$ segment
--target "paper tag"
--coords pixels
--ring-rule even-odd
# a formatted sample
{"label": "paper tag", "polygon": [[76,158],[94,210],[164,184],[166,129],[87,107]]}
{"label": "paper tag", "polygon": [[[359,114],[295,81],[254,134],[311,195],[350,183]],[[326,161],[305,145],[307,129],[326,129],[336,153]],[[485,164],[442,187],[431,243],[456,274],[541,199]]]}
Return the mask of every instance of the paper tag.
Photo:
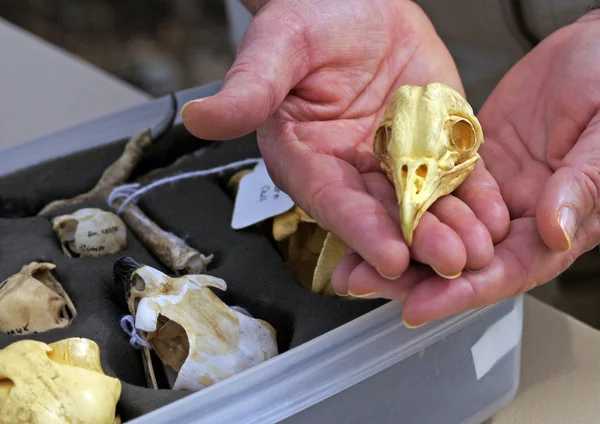
{"label": "paper tag", "polygon": [[522,320],[519,308],[515,307],[512,311],[491,326],[473,346],[471,349],[477,380],[481,379],[491,370],[494,365],[513,349],[517,346],[521,339],[522,331]]}
{"label": "paper tag", "polygon": [[294,202],[290,197],[275,186],[270,177],[266,167],[264,161],[260,161],[252,172],[244,176],[240,182],[235,202],[231,225],[233,229],[242,229],[280,214],[289,210],[294,206]]}

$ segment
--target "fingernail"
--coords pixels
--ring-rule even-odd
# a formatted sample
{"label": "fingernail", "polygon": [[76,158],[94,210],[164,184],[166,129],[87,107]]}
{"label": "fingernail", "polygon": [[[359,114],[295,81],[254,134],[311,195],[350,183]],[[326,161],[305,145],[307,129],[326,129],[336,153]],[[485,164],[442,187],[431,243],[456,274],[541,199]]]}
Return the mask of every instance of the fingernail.
{"label": "fingernail", "polygon": [[461,276],[462,275],[462,271],[457,274],[453,275],[445,275],[441,273],[432,266],[430,266],[438,275],[446,279],[455,279]]}
{"label": "fingernail", "polygon": [[376,292],[372,292],[363,294],[354,294],[350,289],[348,292],[348,295],[356,298],[360,298],[364,299],[371,298],[375,298],[379,297],[377,293]]}
{"label": "fingernail", "polygon": [[416,329],[424,326],[428,323],[424,323],[419,325],[412,325],[407,323],[403,317],[403,323],[406,328],[411,329]]}
{"label": "fingernail", "polygon": [[347,297],[349,294],[350,293],[346,293],[346,294],[338,292],[335,287],[334,288],[332,284],[332,286],[333,290],[337,296],[343,297]]}
{"label": "fingernail", "polygon": [[577,223],[577,216],[574,210],[569,206],[563,206],[560,210],[558,220],[561,228],[564,234],[567,244],[566,250],[569,250],[571,246],[571,242],[574,235]]}
{"label": "fingernail", "polygon": [[481,269],[475,270],[474,270],[467,268],[465,268],[465,270],[473,274],[477,274],[482,272],[486,270],[489,266],[487,266]]}
{"label": "fingernail", "polygon": [[183,106],[181,110],[181,114],[183,114],[185,109],[190,105],[194,103],[199,103],[205,100],[205,98],[198,98],[200,99],[196,99],[186,102]]}
{"label": "fingernail", "polygon": [[380,271],[380,270],[376,268],[378,273],[381,274],[379,275],[385,279],[390,280],[392,280],[390,281],[396,280],[401,277],[401,274],[395,277],[391,277],[386,275]]}

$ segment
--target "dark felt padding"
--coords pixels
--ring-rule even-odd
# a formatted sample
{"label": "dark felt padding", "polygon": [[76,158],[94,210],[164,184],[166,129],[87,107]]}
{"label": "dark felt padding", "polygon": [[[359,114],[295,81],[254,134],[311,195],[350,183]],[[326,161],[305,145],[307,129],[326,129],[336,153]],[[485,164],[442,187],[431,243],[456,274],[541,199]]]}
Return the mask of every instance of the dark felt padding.
{"label": "dark felt padding", "polygon": [[[72,196],[86,191],[94,185],[106,166],[118,157],[125,143],[121,142],[47,163],[0,179],[0,197],[2,201],[0,225],[0,279],[4,279],[19,271],[22,266],[34,260],[54,262],[57,266],[56,275],[71,297],[79,314],[69,328],[31,336],[14,336],[0,335],[0,348],[24,338],[50,342],[70,337],[85,337],[96,341],[100,347],[102,364],[106,373],[123,381],[123,391],[117,410],[125,422],[183,397],[188,393],[146,388],[141,353],[130,347],[127,335],[121,330],[119,319],[128,313],[122,286],[115,286],[112,277],[113,265],[119,257],[130,256],[142,263],[169,273],[129,231],[127,248],[116,254],[99,258],[69,258],[64,255],[49,222],[52,217],[84,207],[97,207],[110,211],[107,205],[98,202],[86,203],[56,211],[48,216],[32,217],[49,201]],[[229,287],[224,293],[215,288],[215,293],[228,304],[242,306],[255,317],[268,321],[277,330],[280,353],[286,351],[327,332],[385,303],[381,300],[349,300],[313,294],[302,287],[284,262],[274,243],[256,227],[237,231],[230,228],[234,199],[226,188],[227,180],[237,171],[229,171],[220,176],[195,178],[161,186],[142,197],[138,204],[159,226],[185,239],[188,244],[204,254],[215,254],[207,273],[224,279]],[[254,134],[231,142],[205,143],[194,138],[178,127],[169,137],[158,143],[136,172],[136,177],[156,166],[166,166],[182,154],[196,151],[169,167],[155,173],[154,178],[218,166],[249,157],[260,157]]]}

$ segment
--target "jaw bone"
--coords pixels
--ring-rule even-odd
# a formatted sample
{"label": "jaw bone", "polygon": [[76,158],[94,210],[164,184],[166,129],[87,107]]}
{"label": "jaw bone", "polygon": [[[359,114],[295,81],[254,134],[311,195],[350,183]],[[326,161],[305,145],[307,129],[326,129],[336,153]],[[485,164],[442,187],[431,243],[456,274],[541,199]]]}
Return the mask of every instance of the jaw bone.
{"label": "jaw bone", "polygon": [[398,198],[402,231],[407,245],[412,246],[413,233],[423,213],[439,198],[452,192],[467,178],[479,159],[477,151],[483,140],[483,134],[481,126],[468,102],[455,90],[441,83],[432,83],[424,86],[402,86],[396,91],[385,112],[375,135],[373,150],[388,178],[394,185]]}

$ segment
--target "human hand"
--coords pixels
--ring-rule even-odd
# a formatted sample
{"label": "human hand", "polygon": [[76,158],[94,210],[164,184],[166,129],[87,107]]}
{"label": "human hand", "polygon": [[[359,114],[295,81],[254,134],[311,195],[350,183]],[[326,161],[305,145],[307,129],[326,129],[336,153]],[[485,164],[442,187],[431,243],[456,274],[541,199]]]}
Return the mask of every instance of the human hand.
{"label": "human hand", "polygon": [[269,172],[275,183],[324,228],[337,234],[356,254],[350,255],[364,272],[348,277],[343,283],[356,295],[364,294],[365,285],[390,281],[380,275],[398,277],[407,270],[411,257],[447,276],[459,274],[465,268],[480,269],[488,265],[493,256],[493,240],[499,241],[505,236],[508,225],[508,213],[495,183],[481,163],[454,196],[442,198],[421,219],[410,250],[403,239],[398,221],[397,200],[387,198],[395,193],[373,154],[373,136],[385,108],[395,89],[404,84],[423,85],[433,81],[445,83],[464,94],[456,68],[450,55],[422,10],[409,0],[309,0],[305,1],[273,0],[260,9],[241,43],[236,60],[226,77],[221,91],[214,96],[187,104],[182,113],[187,130],[200,138],[216,140],[231,139],[258,129],[258,142]]}
{"label": "human hand", "polygon": [[407,272],[395,285],[409,291],[403,303],[404,319],[414,326],[469,309],[485,306],[525,292],[549,281],[565,270],[581,255],[600,243],[600,43],[600,11],[594,11],[575,23],[556,32],[541,43],[506,75],[486,102],[479,115],[486,141],[479,150],[489,170],[498,183],[511,215],[510,233],[495,249],[494,257],[489,267],[480,273],[465,272],[459,279],[447,280],[435,276],[423,279],[416,271]]}

